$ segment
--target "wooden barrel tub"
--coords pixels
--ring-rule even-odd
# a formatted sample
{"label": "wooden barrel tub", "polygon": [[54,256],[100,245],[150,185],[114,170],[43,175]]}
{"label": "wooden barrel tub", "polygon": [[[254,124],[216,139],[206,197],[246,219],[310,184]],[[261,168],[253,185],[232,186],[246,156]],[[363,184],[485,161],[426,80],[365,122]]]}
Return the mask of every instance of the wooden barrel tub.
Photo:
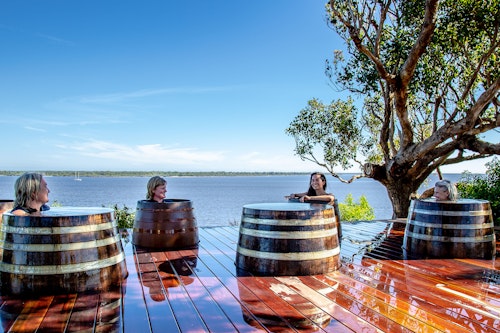
{"label": "wooden barrel tub", "polygon": [[332,206],[306,203],[265,203],[263,204],[251,204],[243,206],[235,264],[238,269],[246,271],[256,275],[271,276],[300,275],[308,275],[321,274],[337,270],[340,265],[340,247],[334,209]]}
{"label": "wooden barrel tub", "polygon": [[[336,199],[335,198],[333,206],[334,210],[334,217],[337,228],[338,235],[339,241],[340,243],[342,240],[342,231],[341,224],[340,211],[338,205],[338,200]],[[312,204],[320,204],[322,205],[326,204],[322,201],[310,200],[305,202],[307,203]],[[287,201],[293,203],[298,203],[300,202],[298,198],[292,198]]]}
{"label": "wooden barrel tub", "polygon": [[70,293],[94,290],[103,290],[120,283],[128,276],[122,244],[112,209],[96,208],[59,207],[43,212],[39,215],[15,216],[10,213],[4,213],[0,230],[0,288],[2,294],[37,294]]}
{"label": "wooden barrel tub", "polygon": [[492,259],[496,253],[494,227],[490,203],[484,200],[462,199],[455,201],[437,201],[433,198],[423,200],[413,200],[411,204],[404,236],[403,247],[405,257],[409,259],[442,258],[461,258]]}
{"label": "wooden barrel tub", "polygon": [[146,248],[163,249],[177,249],[196,248],[199,242],[197,225],[193,212],[192,204],[190,200],[180,199],[169,199],[161,203],[145,200],[138,200],[133,229],[133,234],[132,241],[135,245]]}

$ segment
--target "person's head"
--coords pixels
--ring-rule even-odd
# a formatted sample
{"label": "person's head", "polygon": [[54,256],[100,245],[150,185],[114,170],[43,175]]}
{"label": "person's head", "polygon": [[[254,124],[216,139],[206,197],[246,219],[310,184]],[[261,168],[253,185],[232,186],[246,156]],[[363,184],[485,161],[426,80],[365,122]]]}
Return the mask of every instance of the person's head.
{"label": "person's head", "polygon": [[444,200],[456,200],[458,195],[457,194],[457,190],[455,186],[448,180],[441,180],[435,183],[434,193],[434,197],[439,201]]}
{"label": "person's head", "polygon": [[[16,180],[14,187],[15,191],[15,199],[14,206],[29,207],[33,205],[41,206],[49,201],[48,195],[50,191],[44,178],[42,174],[36,173],[25,173]],[[40,207],[30,207],[38,209]]]}
{"label": "person's head", "polygon": [[319,191],[325,191],[327,187],[327,182],[326,178],[324,174],[319,172],[315,172],[311,174],[310,179],[310,186],[308,191],[308,195],[316,195],[318,190]]}
{"label": "person's head", "polygon": [[166,186],[167,188],[167,181],[163,178],[159,176],[155,176],[151,178],[150,179],[147,184],[147,200],[153,200],[158,202],[162,202],[165,197],[165,195],[167,191]]}

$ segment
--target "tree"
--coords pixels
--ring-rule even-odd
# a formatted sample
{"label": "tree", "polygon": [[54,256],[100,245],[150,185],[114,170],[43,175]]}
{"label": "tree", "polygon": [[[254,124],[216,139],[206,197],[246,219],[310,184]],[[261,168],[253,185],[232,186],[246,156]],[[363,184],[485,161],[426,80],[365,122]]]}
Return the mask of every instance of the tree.
{"label": "tree", "polygon": [[[410,199],[429,175],[441,166],[492,156],[500,153],[500,143],[486,141],[483,133],[497,131],[500,126],[499,100],[500,78],[500,0],[404,0],[400,1],[382,0],[331,0],[326,4],[328,21],[332,28],[346,43],[346,51],[335,51],[332,59],[326,61],[326,72],[334,86],[352,94],[346,101],[338,100],[326,105],[313,98],[286,129],[286,133],[294,137],[296,144],[295,153],[303,159],[313,161],[344,182],[351,182],[360,177],[371,177],[385,186],[393,206],[393,217],[407,217]],[[354,163],[360,166],[360,174],[346,180],[333,170],[338,166],[345,170]],[[364,98],[356,103],[354,97]]]}
{"label": "tree", "polygon": [[492,161],[486,164],[487,168],[485,176],[475,175],[467,172],[462,175],[462,179],[457,184],[457,189],[460,196],[464,198],[482,199],[490,201],[492,215],[496,225],[500,226],[500,160],[495,157]]}

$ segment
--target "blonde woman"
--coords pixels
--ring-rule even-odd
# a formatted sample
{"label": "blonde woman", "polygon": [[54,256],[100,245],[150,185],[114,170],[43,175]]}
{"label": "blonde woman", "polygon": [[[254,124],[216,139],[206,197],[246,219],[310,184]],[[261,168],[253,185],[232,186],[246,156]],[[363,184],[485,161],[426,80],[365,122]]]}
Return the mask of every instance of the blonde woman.
{"label": "blonde woman", "polygon": [[22,216],[38,213],[49,209],[51,208],[45,204],[49,201],[48,195],[50,191],[46,182],[42,174],[36,173],[25,173],[16,180],[14,187],[15,189],[15,199],[11,213],[15,215]]}
{"label": "blonde woman", "polygon": [[163,178],[159,176],[155,176],[151,178],[150,179],[147,184],[147,194],[146,199],[150,201],[154,201],[159,203],[163,202],[166,197],[167,187],[167,181]]}

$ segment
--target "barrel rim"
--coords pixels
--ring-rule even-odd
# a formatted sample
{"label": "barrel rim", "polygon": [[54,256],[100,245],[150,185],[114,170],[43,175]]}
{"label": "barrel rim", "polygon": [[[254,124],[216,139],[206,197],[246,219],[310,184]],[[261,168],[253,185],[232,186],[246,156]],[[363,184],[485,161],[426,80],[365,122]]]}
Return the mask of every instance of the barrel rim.
{"label": "barrel rim", "polygon": [[317,211],[331,209],[335,208],[332,205],[324,204],[309,203],[285,202],[281,202],[279,203],[257,203],[247,204],[243,205],[243,210],[248,209],[259,211],[285,212],[289,212],[306,211]]}
{"label": "barrel rim", "polygon": [[137,201],[137,207],[165,207],[182,205],[186,205],[188,206],[192,204],[192,201],[188,199],[166,199],[162,202],[158,202],[150,200],[143,199]]}
{"label": "barrel rim", "polygon": [[66,206],[63,207],[54,207],[49,210],[40,212],[40,215],[33,215],[19,216],[15,215],[10,212],[4,212],[3,215],[10,216],[18,218],[53,217],[68,217],[85,216],[94,215],[114,213],[114,209],[105,207],[84,207]]}
{"label": "barrel rim", "polygon": [[460,205],[467,204],[474,204],[474,203],[478,204],[491,203],[487,200],[479,199],[464,198],[460,198],[456,200],[437,200],[434,198],[427,198],[423,199],[413,199],[411,200],[415,202],[422,201],[420,202],[439,203]]}

